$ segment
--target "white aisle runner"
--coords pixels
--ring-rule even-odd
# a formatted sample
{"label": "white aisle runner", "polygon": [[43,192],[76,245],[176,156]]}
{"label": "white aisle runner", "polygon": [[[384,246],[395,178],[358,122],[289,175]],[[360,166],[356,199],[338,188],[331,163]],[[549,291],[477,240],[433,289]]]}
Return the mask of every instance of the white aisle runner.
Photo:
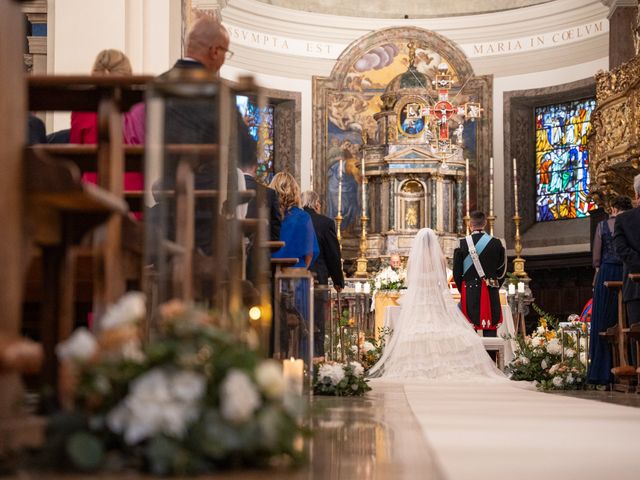
{"label": "white aisle runner", "polygon": [[640,478],[640,409],[537,392],[516,387],[507,382],[485,384],[461,383],[424,383],[414,382],[403,385],[407,399],[448,480],[574,479],[579,480],[612,478],[619,480]]}

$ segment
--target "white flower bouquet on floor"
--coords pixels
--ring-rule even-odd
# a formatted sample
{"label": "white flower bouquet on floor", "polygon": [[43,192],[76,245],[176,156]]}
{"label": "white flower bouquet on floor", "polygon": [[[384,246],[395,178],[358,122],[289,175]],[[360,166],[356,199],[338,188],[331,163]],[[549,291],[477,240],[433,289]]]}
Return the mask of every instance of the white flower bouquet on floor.
{"label": "white flower bouquet on floor", "polygon": [[144,469],[160,475],[173,474],[186,475],[205,474],[229,466],[265,466],[275,459],[288,459],[293,463],[302,459],[295,443],[302,431],[284,399],[284,382],[281,363],[271,360],[263,360],[248,343],[217,327],[217,317],[175,301],[162,306],[158,334],[148,343],[142,343],[139,322],[145,317],[144,296],[130,293],[106,313],[97,336],[85,329],[77,330],[71,338],[58,346],[57,352],[67,372],[68,411],[52,417],[48,431],[50,435],[44,455],[50,461],[46,466],[90,470]]}
{"label": "white flower bouquet on floor", "polygon": [[[535,305],[534,306],[537,312],[541,315],[538,326],[530,335],[524,338],[516,336],[517,346],[514,359],[506,368],[507,373],[514,380],[534,381],[541,390],[573,389],[579,389],[584,387],[587,367],[586,338],[569,334],[560,334],[558,329],[559,321],[545,312]],[[583,323],[573,321],[572,326],[574,330],[581,332],[587,328]]]}
{"label": "white flower bouquet on floor", "polygon": [[314,371],[313,388],[315,394],[323,395],[342,396],[360,396],[371,389],[365,379],[365,372],[364,367],[357,361],[345,362],[347,363],[331,362],[323,362],[315,365]]}

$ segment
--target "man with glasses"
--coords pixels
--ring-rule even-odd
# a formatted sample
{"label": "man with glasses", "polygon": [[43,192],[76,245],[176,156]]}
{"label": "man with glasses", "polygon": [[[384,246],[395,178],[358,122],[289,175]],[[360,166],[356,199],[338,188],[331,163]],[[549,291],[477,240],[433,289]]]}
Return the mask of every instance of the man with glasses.
{"label": "man with glasses", "polygon": [[[232,53],[229,49],[229,35],[225,27],[214,18],[203,16],[195,22],[185,38],[185,56],[177,61],[171,69],[159,77],[158,81],[188,81],[196,70],[203,70],[210,74],[217,75],[225,60],[232,57]],[[189,144],[194,145],[217,144],[219,137],[219,124],[217,102],[211,98],[169,98],[165,104],[165,119],[164,142],[168,144]],[[213,211],[211,200],[200,199],[196,201],[195,218],[195,244],[205,254],[209,255],[214,251],[212,230],[217,212]],[[218,167],[216,158],[207,156],[193,166],[196,190],[218,189]],[[238,152],[238,164],[242,163],[241,158],[256,158],[256,144],[250,136],[247,127],[239,113],[234,109],[237,137],[237,148],[231,148],[231,152]],[[161,184],[171,189],[175,183],[175,174],[181,155],[175,154],[167,157]],[[168,215],[172,215],[172,209],[157,209]],[[170,228],[169,236],[174,237],[174,229]]]}

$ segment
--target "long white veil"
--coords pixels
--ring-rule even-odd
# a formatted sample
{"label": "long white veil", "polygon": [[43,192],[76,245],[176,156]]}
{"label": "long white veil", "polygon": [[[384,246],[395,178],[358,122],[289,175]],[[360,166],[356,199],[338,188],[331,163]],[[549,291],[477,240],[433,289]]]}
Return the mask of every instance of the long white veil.
{"label": "long white veil", "polygon": [[[452,359],[461,363],[460,370],[468,363],[470,375],[494,376],[498,371],[486,353],[481,341],[454,301],[449,291],[447,279],[446,262],[436,234],[428,227],[419,231],[414,239],[408,261],[407,272],[407,290],[401,301],[401,311],[393,331],[381,358],[369,371],[369,375],[373,377],[384,375],[391,362],[397,364],[401,356],[413,363],[414,357],[416,364],[423,360],[428,364],[443,363],[433,372],[434,376],[446,376],[446,365],[449,352],[456,349],[464,349],[464,357]],[[427,341],[412,342],[412,338],[426,338]],[[407,370],[408,377],[413,374]]]}

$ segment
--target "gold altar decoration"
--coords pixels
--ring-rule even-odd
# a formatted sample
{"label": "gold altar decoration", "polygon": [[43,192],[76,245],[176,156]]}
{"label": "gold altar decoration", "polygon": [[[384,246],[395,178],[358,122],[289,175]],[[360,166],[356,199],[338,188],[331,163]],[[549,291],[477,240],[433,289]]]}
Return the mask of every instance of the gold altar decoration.
{"label": "gold altar decoration", "polygon": [[590,195],[599,206],[606,207],[611,199],[618,195],[626,195],[633,197],[633,177],[640,172],[639,158],[640,152],[640,55],[636,54],[634,58],[616,68],[606,72],[602,71],[596,74],[596,97],[597,105],[591,119],[593,127],[589,140],[590,161],[589,170],[591,180],[590,187]]}
{"label": "gold altar decoration", "polygon": [[[361,226],[361,234],[359,246],[359,256],[356,261],[356,271],[354,276],[357,278],[365,278],[368,276],[367,269],[368,262],[367,257],[367,224],[368,220],[367,213],[367,198],[366,193],[367,183],[364,152],[362,150],[361,155],[361,187],[362,203]],[[367,144],[368,136],[366,130],[362,130],[362,144],[363,146]]]}

